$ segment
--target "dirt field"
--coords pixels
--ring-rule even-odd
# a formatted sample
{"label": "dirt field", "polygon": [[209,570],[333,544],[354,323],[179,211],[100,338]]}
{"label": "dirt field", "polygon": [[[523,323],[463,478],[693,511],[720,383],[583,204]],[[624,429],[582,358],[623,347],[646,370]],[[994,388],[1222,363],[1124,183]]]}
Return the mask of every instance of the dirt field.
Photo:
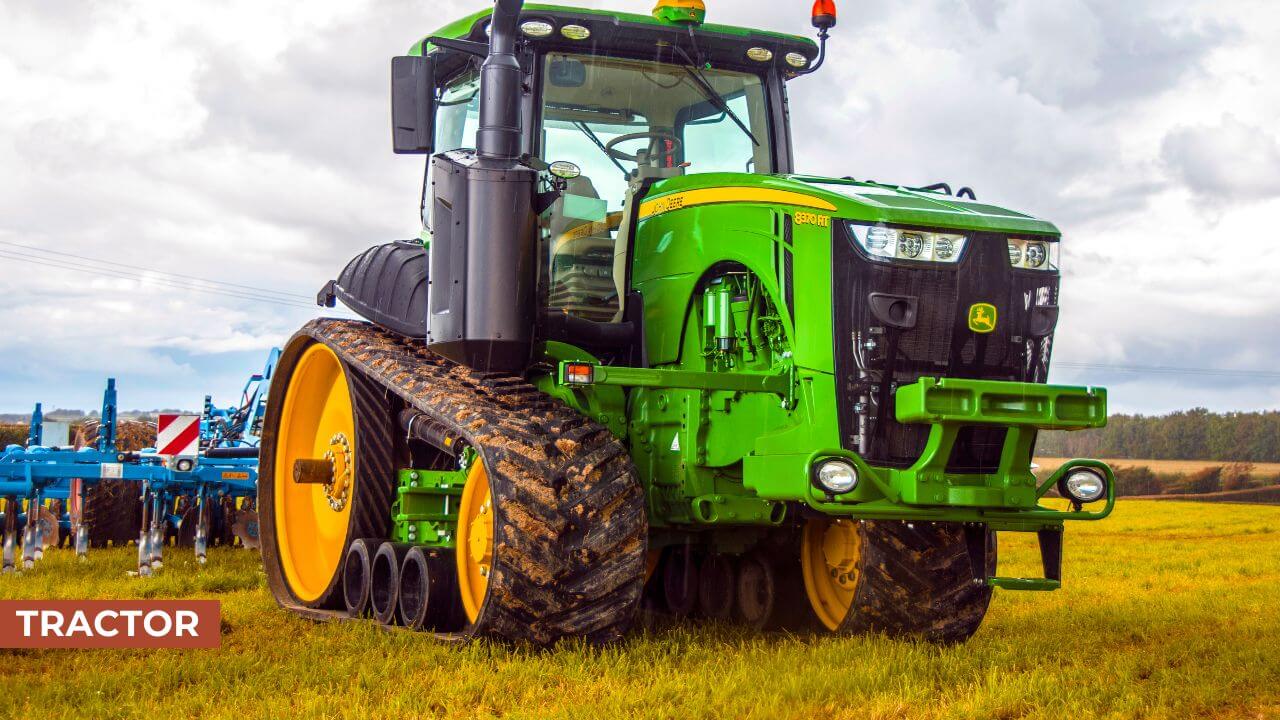
{"label": "dirt field", "polygon": [[[1111,520],[1079,524],[1067,532],[1065,589],[1045,594],[998,591],[985,625],[968,644],[938,647],[875,637],[761,636],[733,627],[696,625],[640,636],[605,651],[573,646],[540,653],[481,643],[455,648],[409,632],[385,632],[367,623],[311,623],[279,610],[267,593],[255,554],[241,550],[213,550],[208,568],[198,569],[185,552],[173,551],[161,577],[144,580],[125,576],[136,558],[130,549],[95,552],[88,563],[78,563],[63,549],[27,575],[0,577],[0,598],[97,597],[208,597],[222,599],[225,637],[220,651],[0,651],[1,717],[391,718],[441,717],[668,718],[1280,718],[1280,508],[1122,501]],[[1001,535],[1001,574],[1029,574],[1039,571],[1030,536]]]}
{"label": "dirt field", "polygon": [[[1109,459],[1105,459],[1113,468],[1124,467],[1136,467],[1145,466],[1157,474],[1191,474],[1204,468],[1230,464],[1230,461],[1192,460]],[[1251,463],[1255,466],[1251,474],[1256,477],[1272,477],[1280,475],[1280,463]],[[1051,473],[1069,459],[1045,457],[1035,459],[1042,471]]]}

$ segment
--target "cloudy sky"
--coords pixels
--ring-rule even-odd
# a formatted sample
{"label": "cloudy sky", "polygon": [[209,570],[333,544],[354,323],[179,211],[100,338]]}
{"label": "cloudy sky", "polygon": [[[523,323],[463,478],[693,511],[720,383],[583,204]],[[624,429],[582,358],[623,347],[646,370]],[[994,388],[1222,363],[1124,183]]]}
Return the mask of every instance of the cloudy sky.
{"label": "cloudy sky", "polygon": [[[57,407],[96,407],[105,375],[118,377],[124,407],[197,407],[207,391],[228,403],[272,347],[317,312],[307,302],[352,254],[376,242],[415,235],[421,159],[391,155],[388,126],[388,60],[447,19],[484,7],[484,0],[230,0],[183,4],[159,0],[0,0],[0,406],[0,412],[25,411],[35,399]],[[916,0],[845,0],[826,69],[791,85],[799,169],[806,172],[918,185],[943,180],[976,188],[980,198],[1050,218],[1064,230],[1064,286],[1054,382],[1107,385],[1117,411],[1161,412],[1198,405],[1220,410],[1280,408],[1280,244],[1271,238],[1280,207],[1280,43],[1280,7],[1266,0]],[[808,34],[808,2],[708,1],[712,20]],[[610,7],[647,13],[653,0],[610,0]]]}

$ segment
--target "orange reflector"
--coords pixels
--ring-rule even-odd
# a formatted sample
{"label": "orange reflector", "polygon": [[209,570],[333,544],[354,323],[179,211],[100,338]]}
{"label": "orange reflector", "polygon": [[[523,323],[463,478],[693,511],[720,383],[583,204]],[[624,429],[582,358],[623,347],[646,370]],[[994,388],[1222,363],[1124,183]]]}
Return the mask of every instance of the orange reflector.
{"label": "orange reflector", "polygon": [[593,381],[593,365],[585,363],[570,363],[565,365],[565,382],[572,384],[591,384]]}
{"label": "orange reflector", "polygon": [[837,18],[837,13],[834,0],[815,0],[812,11],[812,24],[819,29],[829,29],[836,26]]}

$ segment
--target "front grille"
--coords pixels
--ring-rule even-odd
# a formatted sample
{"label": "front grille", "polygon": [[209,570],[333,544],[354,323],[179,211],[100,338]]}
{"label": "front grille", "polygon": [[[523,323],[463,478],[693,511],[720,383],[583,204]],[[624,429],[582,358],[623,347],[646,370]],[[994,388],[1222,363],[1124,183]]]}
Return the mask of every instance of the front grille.
{"label": "front grille", "polygon": [[[902,336],[899,348],[902,354],[913,362],[933,363],[945,361],[949,354],[953,331],[957,289],[954,271],[924,268],[916,269],[885,264],[868,267],[870,276],[866,282],[867,291],[862,297],[871,292],[880,292],[931,299],[919,305],[920,313],[915,330]],[[861,327],[870,327],[871,319],[869,310],[863,306],[860,321]]]}
{"label": "front grille", "polygon": [[[1026,337],[1033,305],[1057,305],[1058,275],[1014,270],[1009,264],[1005,236],[979,233],[971,234],[964,255],[956,265],[891,263],[872,260],[860,250],[845,223],[833,223],[833,272],[835,367],[838,380],[838,415],[843,446],[881,465],[904,467],[914,462],[923,450],[929,429],[926,425],[902,425],[895,420],[891,393],[882,411],[876,404],[882,377],[891,370],[893,387],[912,383],[924,375],[1029,382],[1045,382],[1053,336],[1035,340]],[[997,468],[1005,431],[999,428],[969,428],[963,432],[948,466],[952,472],[991,473]],[[917,297],[919,311],[914,329],[900,333],[896,358],[891,364],[887,355],[890,329],[883,327],[871,312],[867,298],[873,292]],[[978,302],[990,303],[997,308],[996,330],[985,335],[968,329],[969,307]],[[883,428],[876,429],[876,417],[883,417]]]}

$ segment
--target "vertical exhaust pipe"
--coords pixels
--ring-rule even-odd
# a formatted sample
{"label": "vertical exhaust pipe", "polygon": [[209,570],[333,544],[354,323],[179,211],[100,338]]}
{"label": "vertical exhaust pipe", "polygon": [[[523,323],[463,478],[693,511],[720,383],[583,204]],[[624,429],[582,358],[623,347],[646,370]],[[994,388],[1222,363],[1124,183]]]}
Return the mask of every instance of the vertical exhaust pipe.
{"label": "vertical exhaust pipe", "polygon": [[521,70],[516,53],[518,22],[523,0],[496,0],[490,24],[490,50],[481,67],[480,80],[479,128],[477,134],[477,155],[484,160],[510,163],[520,157],[521,123]]}

